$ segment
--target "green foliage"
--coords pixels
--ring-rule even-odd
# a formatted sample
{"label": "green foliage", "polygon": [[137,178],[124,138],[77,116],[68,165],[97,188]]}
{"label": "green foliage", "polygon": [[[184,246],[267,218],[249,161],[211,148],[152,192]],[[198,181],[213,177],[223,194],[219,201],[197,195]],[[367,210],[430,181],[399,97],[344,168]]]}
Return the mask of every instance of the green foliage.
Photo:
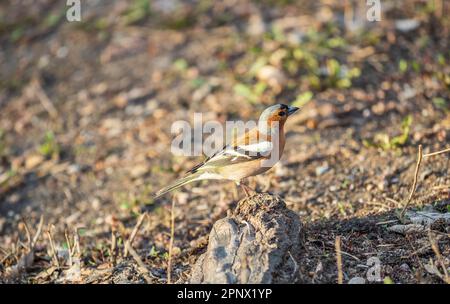
{"label": "green foliage", "polygon": [[306,91],[306,92],[299,94],[296,99],[292,104],[292,106],[299,107],[301,107],[308,103],[313,97],[315,95],[310,91]]}
{"label": "green foliage", "polygon": [[383,279],[383,283],[386,284],[394,284],[394,283],[390,277],[388,276],[387,276]]}
{"label": "green foliage", "polygon": [[437,56],[438,63],[443,66],[445,66],[446,62],[445,58],[443,54],[439,53]]}
{"label": "green foliage", "polygon": [[343,68],[339,61],[333,58],[326,61],[327,76],[323,82],[329,87],[343,88],[347,88],[351,87],[352,83],[351,81],[352,79],[360,76],[361,72],[359,68],[355,67],[349,70],[347,68]]}
{"label": "green foliage", "polygon": [[150,1],[148,0],[134,0],[123,16],[125,24],[129,25],[131,24],[135,24],[140,22],[149,16],[151,12],[150,7]]}
{"label": "green foliage", "polygon": [[3,130],[1,128],[0,131],[0,157],[5,155],[6,153],[6,146],[4,136],[5,135]]}
{"label": "green foliage", "polygon": [[198,77],[196,78],[191,81],[191,84],[192,88],[197,89],[201,87],[201,86],[205,84],[206,80],[200,77]]}
{"label": "green foliage", "polygon": [[86,228],[78,228],[77,231],[80,237],[81,236],[85,236],[87,231],[86,232]]}
{"label": "green foliage", "polygon": [[[249,51],[238,63],[239,76],[233,89],[235,94],[243,97],[250,103],[255,103],[269,101],[275,101],[282,92],[298,96],[291,104],[298,106],[302,106],[311,100],[317,91],[323,91],[331,88],[344,89],[351,87],[353,83],[361,74],[360,63],[354,62],[350,63],[346,61],[350,50],[351,41],[342,37],[342,32],[337,25],[331,22],[321,31],[312,29],[301,35],[286,34],[283,29],[274,25],[264,35],[264,42],[249,40],[247,48]],[[258,81],[259,71],[265,66],[270,66],[277,70],[278,75],[273,75],[273,79],[280,85],[266,85]]]}
{"label": "green foliage", "polygon": [[58,157],[60,152],[60,147],[56,140],[54,133],[52,131],[48,131],[45,135],[43,141],[43,143],[39,146],[38,150],[43,156],[48,157]]}
{"label": "green foliage", "polygon": [[54,26],[57,25],[62,18],[65,14],[61,13],[50,13],[45,17],[44,22],[45,27],[49,28]]}
{"label": "green foliage", "polygon": [[447,111],[449,110],[449,104],[444,98],[440,97],[434,97],[432,100],[433,104],[438,108],[442,110]]}
{"label": "green foliage", "polygon": [[186,60],[182,58],[178,58],[180,59],[175,60],[173,64],[174,68],[179,71],[186,71],[188,67],[188,64]]}
{"label": "green foliage", "polygon": [[391,138],[388,134],[384,133],[377,133],[372,140],[365,139],[363,142],[364,146],[369,147],[373,147],[380,148],[386,150],[396,149],[406,144],[409,138],[412,121],[412,117],[413,116],[409,115],[403,119],[401,126],[401,134]]}
{"label": "green foliage", "polygon": [[401,73],[405,73],[407,71],[408,67],[408,62],[406,60],[402,59],[401,59],[398,66]]}
{"label": "green foliage", "polygon": [[259,100],[261,96],[264,92],[266,90],[267,86],[265,83],[259,82],[252,86],[247,85],[243,83],[237,83],[233,88],[235,94],[243,97],[249,102],[254,104],[259,102]]}
{"label": "green foliage", "polygon": [[155,258],[156,256],[157,258],[160,252],[157,250],[156,250],[155,246],[152,246],[149,253],[149,256]]}
{"label": "green foliage", "polygon": [[10,38],[12,42],[16,42],[22,38],[25,33],[25,27],[23,26],[19,26],[15,28],[14,28],[11,34]]}
{"label": "green foliage", "polygon": [[353,206],[349,203],[342,202],[338,202],[337,205],[339,212],[342,216],[348,216],[350,214],[354,213],[354,210]]}

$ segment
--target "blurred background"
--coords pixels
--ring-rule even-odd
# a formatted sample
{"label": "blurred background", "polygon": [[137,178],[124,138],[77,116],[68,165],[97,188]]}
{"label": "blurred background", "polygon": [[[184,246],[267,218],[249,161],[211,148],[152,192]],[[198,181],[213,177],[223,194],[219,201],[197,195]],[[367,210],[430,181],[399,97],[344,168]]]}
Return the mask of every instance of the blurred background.
{"label": "blurred background", "polygon": [[[129,259],[111,262],[111,238],[118,239],[120,249],[142,211],[149,211],[149,220],[133,244],[153,274],[155,283],[165,283],[170,226],[169,195],[159,205],[153,201],[152,194],[202,159],[198,157],[175,157],[170,152],[170,125],[177,120],[192,121],[194,112],[202,112],[205,120],[256,119],[264,108],[277,102],[304,107],[287,125],[288,143],[282,161],[268,173],[250,180],[251,187],[281,195],[313,230],[324,225],[339,229],[332,220],[346,220],[390,213],[408,195],[418,146],[422,143],[425,153],[448,148],[450,136],[450,3],[444,0],[424,1],[379,1],[381,21],[368,21],[377,5],[366,5],[366,1],[212,0],[185,1],[171,0],[81,1],[81,22],[69,22],[66,18],[66,1],[18,0],[0,2],[0,272],[14,265],[23,249],[24,222],[34,231],[41,215],[52,232],[58,252],[63,256],[69,246],[64,232],[79,228],[84,281],[126,281],[141,282],[142,278]],[[184,188],[177,194],[174,278],[181,281],[186,278],[193,260],[204,249],[212,224],[234,206],[240,195],[232,184],[211,182]],[[435,202],[449,186],[449,158],[445,155],[424,163],[416,204]],[[17,279],[23,282],[71,281],[59,272],[49,272],[53,259],[44,245],[32,270]],[[308,275],[317,268],[317,258],[311,257],[299,282],[332,282],[334,262],[323,262],[324,273],[314,276]],[[403,263],[394,259],[383,272],[397,282],[418,282],[413,266],[405,273],[395,270]],[[379,251],[382,247],[360,245],[362,251]]]}

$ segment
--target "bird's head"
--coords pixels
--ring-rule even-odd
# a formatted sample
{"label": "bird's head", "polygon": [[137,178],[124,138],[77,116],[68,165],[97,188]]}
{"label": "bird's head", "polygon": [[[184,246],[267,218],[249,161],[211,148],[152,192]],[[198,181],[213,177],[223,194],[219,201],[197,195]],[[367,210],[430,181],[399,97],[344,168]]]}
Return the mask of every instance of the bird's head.
{"label": "bird's head", "polygon": [[297,107],[290,106],[283,104],[277,104],[272,106],[271,106],[264,110],[260,116],[258,124],[260,128],[268,128],[270,129],[276,126],[282,127],[288,118],[290,116],[297,112],[300,109]]}

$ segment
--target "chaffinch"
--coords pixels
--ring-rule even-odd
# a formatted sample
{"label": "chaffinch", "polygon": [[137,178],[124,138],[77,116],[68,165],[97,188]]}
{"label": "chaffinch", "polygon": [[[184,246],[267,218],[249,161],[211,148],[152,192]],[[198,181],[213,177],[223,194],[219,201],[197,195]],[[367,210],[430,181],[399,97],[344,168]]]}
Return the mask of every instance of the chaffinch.
{"label": "chaffinch", "polygon": [[160,190],[156,194],[155,199],[169,192],[194,181],[207,180],[232,180],[238,185],[242,186],[247,196],[249,187],[240,182],[245,178],[263,173],[270,169],[281,157],[285,144],[284,124],[289,116],[297,112],[299,108],[282,104],[276,104],[264,110],[260,116],[256,127],[233,139],[230,144],[226,145],[222,149],[187,171],[185,176]]}

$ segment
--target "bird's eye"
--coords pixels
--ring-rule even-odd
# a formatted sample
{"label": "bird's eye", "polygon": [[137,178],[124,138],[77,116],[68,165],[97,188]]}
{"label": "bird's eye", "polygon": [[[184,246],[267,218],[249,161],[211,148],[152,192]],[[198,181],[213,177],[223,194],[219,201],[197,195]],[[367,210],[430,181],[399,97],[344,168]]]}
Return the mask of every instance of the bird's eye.
{"label": "bird's eye", "polygon": [[279,111],[279,116],[283,116],[287,113],[283,111],[282,111],[280,113]]}

